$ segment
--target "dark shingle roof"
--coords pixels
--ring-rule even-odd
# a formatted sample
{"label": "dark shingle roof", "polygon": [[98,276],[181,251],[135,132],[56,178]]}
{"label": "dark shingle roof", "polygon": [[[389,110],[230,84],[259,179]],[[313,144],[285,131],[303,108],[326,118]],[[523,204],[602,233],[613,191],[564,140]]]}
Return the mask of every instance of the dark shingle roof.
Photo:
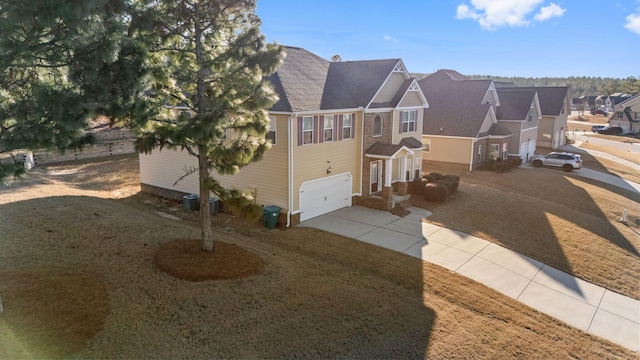
{"label": "dark shingle roof", "polygon": [[285,47],[286,53],[286,57],[276,73],[270,76],[265,79],[272,83],[280,98],[280,100],[270,109],[273,111],[281,111],[288,112],[310,110],[320,108],[323,93],[327,77],[330,62],[302,48],[290,47]]}
{"label": "dark shingle roof", "polygon": [[400,144],[393,144],[383,143],[378,141],[365,151],[365,154],[371,155],[382,156],[392,156],[404,147],[412,149],[419,149],[423,148],[423,144],[418,140],[412,137],[401,139]]}
{"label": "dark shingle roof", "polygon": [[[516,88],[509,87],[507,88],[500,88],[499,91],[507,91],[532,90],[537,92],[541,110],[543,116],[557,116],[561,114],[568,91],[568,87],[514,87]],[[578,104],[585,99],[578,100],[572,99],[573,104]],[[500,97],[501,103],[502,105],[502,97]]]}
{"label": "dark shingle roof", "polygon": [[519,88],[511,88],[505,91],[501,89],[497,91],[498,96],[500,100],[500,105],[496,111],[496,116],[498,120],[526,120],[531,108],[531,105],[537,92],[533,90],[522,90]]}
{"label": "dark shingle roof", "polygon": [[481,103],[491,84],[491,80],[470,80],[456,72],[451,70],[441,70],[422,79],[418,82],[430,106],[424,112],[423,134],[468,137],[477,137],[492,105]]}
{"label": "dark shingle roof", "polygon": [[389,59],[385,60],[378,60],[335,62],[330,63],[330,65],[327,76],[326,86],[322,97],[321,108],[326,109],[355,108],[368,105],[394,68],[401,59]]}
{"label": "dark shingle roof", "polygon": [[288,112],[353,108],[368,105],[389,75],[400,60],[396,59],[336,62],[330,62],[302,48],[290,47],[285,47],[286,55],[283,63],[276,73],[265,79],[272,83],[280,99],[270,110]]}

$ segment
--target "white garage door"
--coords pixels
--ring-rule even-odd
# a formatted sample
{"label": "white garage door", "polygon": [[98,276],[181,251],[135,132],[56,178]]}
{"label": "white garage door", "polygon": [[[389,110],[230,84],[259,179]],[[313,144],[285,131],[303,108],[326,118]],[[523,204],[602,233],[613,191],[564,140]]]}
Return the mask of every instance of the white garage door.
{"label": "white garage door", "polygon": [[301,185],[299,194],[300,208],[300,220],[303,221],[332,211],[352,205],[352,177],[350,173],[345,173],[325,178],[306,182]]}

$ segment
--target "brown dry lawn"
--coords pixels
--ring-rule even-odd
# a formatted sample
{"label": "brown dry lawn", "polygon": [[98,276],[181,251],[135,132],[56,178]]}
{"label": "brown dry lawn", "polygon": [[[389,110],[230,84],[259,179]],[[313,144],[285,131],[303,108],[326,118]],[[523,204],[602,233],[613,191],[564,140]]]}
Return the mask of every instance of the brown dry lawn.
{"label": "brown dry lawn", "polygon": [[[507,359],[518,358],[588,358],[635,359],[638,354],[573,328],[475,282],[437,266],[397,253],[315,229],[268,230],[219,213],[214,219],[217,241],[237,245],[262,258],[266,267],[256,276],[233,280],[192,282],[169,276],[152,264],[161,247],[178,239],[199,237],[196,214],[183,211],[178,203],[139,194],[136,157],[117,157],[106,160],[44,167],[23,182],[0,188],[0,289],[5,311],[0,318],[0,358],[162,358],[433,358],[444,359],[475,358]],[[459,201],[468,189],[482,187],[466,179],[458,197],[446,205]],[[60,331],[59,320],[77,314],[68,331]],[[630,250],[621,239],[614,249],[622,260]],[[573,219],[554,210],[548,213],[568,222]],[[53,288],[70,295],[66,297],[46,289]],[[609,209],[602,209],[605,217],[612,216]],[[27,292],[19,284],[31,284]]]}
{"label": "brown dry lawn", "polygon": [[[636,299],[640,298],[640,285],[637,279],[640,269],[640,194],[551,168],[534,169],[524,166],[507,173],[499,174],[494,172],[476,171],[462,176],[459,190],[443,204],[425,202],[418,198],[412,198],[414,205],[430,209],[434,214],[428,218],[428,222],[462,231],[499,244],[586,280]],[[629,210],[627,226],[619,222],[624,208]]]}

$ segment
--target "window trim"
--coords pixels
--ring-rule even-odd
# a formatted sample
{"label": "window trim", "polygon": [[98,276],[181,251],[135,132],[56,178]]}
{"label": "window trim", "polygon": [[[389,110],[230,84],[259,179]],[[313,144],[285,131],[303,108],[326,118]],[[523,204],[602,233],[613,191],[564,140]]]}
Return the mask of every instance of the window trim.
{"label": "window trim", "polygon": [[[347,140],[352,138],[353,136],[353,118],[352,114],[343,114],[342,125],[342,130],[341,128],[342,134],[342,140]],[[345,136],[345,130],[349,128],[349,132],[348,136]],[[349,124],[348,126],[346,125],[347,121],[348,119]]]}
{"label": "window trim", "polygon": [[[276,122],[277,120],[275,116],[269,116],[269,131],[265,135],[265,139],[268,140],[272,140],[270,144],[275,145],[277,144],[277,129]],[[272,139],[268,138],[270,133],[273,133]]]}
{"label": "window trim", "polygon": [[[314,117],[312,116],[303,116],[302,119],[302,145],[306,145],[313,144],[314,142],[314,133],[315,129],[314,122]],[[310,120],[311,124],[310,129],[305,129],[305,120]],[[307,143],[306,138],[305,133],[310,133],[311,135],[309,143],[308,141]]]}
{"label": "window trim", "polygon": [[[334,140],[335,134],[334,130],[335,124],[335,116],[333,115],[324,115],[323,118],[323,134],[322,136],[323,142],[333,142]],[[330,132],[331,136],[330,139],[327,139],[327,130],[328,130],[332,131]],[[327,127],[327,122],[330,118],[330,127]]]}
{"label": "window trim", "polygon": [[[491,160],[496,160],[500,158],[501,158],[500,144],[496,143],[492,143],[491,145],[490,143],[489,154]],[[495,147],[495,152],[494,150]],[[495,154],[495,158],[494,156]]]}
{"label": "window trim", "polygon": [[[416,132],[417,128],[417,110],[407,110],[401,112],[401,126],[400,133]],[[407,130],[405,130],[405,123],[406,125]],[[406,113],[406,117],[405,119],[405,115]]]}
{"label": "window trim", "polygon": [[432,142],[431,139],[423,139],[422,143],[423,143],[424,148],[423,151],[428,153],[432,152],[431,151]]}
{"label": "window trim", "polygon": [[[374,116],[372,127],[372,131],[373,137],[381,137],[383,133],[383,118],[381,114],[377,112]],[[376,124],[378,120],[379,122],[379,132],[376,132]]]}
{"label": "window trim", "polygon": [[483,148],[483,144],[479,144],[478,147],[478,153],[477,151],[478,158],[477,162],[480,163],[482,163]]}

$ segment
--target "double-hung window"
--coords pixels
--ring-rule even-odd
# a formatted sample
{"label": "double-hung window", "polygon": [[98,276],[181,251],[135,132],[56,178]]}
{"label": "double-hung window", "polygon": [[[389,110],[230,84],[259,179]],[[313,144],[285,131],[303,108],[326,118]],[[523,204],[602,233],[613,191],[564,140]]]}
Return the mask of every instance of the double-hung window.
{"label": "double-hung window", "polygon": [[402,114],[402,133],[411,132],[416,131],[416,126],[417,110],[412,110],[408,111],[403,111]]}
{"label": "double-hung window", "polygon": [[324,118],[324,142],[329,142],[333,141],[334,131],[334,115],[325,115]]}
{"label": "double-hung window", "polygon": [[272,145],[276,145],[276,117],[269,117],[270,122],[269,123],[269,130],[265,136],[266,140],[269,140]]}
{"label": "double-hung window", "polygon": [[352,123],[353,119],[352,118],[352,114],[344,114],[343,116],[342,135],[342,139],[350,139],[352,136]]}
{"label": "double-hung window", "polygon": [[303,144],[312,144],[314,135],[313,133],[314,129],[314,121],[313,116],[305,116],[302,118],[303,136]]}

